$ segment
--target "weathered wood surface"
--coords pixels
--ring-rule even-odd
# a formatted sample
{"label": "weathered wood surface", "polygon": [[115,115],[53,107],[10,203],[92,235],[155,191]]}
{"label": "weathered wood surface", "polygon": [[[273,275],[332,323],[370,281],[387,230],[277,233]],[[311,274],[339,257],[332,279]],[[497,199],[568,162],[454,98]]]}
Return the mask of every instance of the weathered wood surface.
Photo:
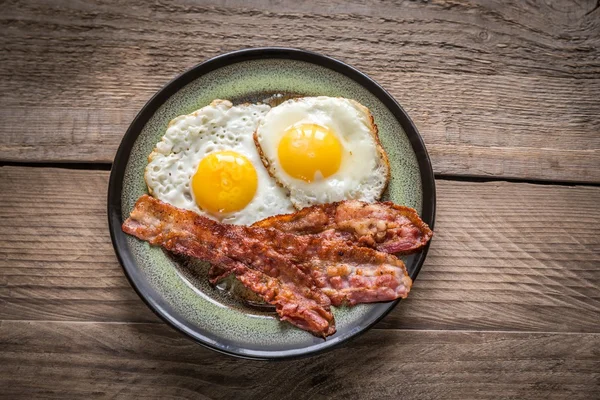
{"label": "weathered wood surface", "polygon": [[106,212],[106,197],[109,173],[105,171],[86,171],[34,168],[0,167],[0,319],[82,320],[103,321],[158,321],[129,285],[117,261],[110,241]]}
{"label": "weathered wood surface", "polygon": [[[428,257],[409,298],[379,324],[381,328],[552,331],[600,333],[600,187],[563,187],[509,183],[473,183],[438,180],[438,214],[434,238]],[[105,200],[108,172],[41,168],[1,167],[0,175],[0,320],[112,321],[129,322],[159,322],[129,286],[119,266],[110,243],[105,212]]]}
{"label": "weathered wood surface", "polygon": [[106,214],[107,171],[93,170],[100,163],[110,163],[124,132],[139,109],[166,81],[198,62],[230,50],[273,45],[296,47],[321,52],[352,64],[378,80],[406,108],[423,135],[438,176],[487,176],[539,180],[600,183],[600,3],[596,0],[518,2],[471,0],[393,1],[246,1],[166,0],[158,2],[130,1],[126,5],[109,0],[48,2],[7,0],[0,3],[0,162],[90,162],[90,170],[0,166],[0,398],[247,398],[251,399],[398,398],[523,398],[600,399],[600,186],[533,185],[520,183],[438,180],[438,215],[430,253],[410,296],[372,330],[337,350],[304,360],[270,363],[235,359],[202,348],[165,325],[141,301],[123,276],[110,243]]}
{"label": "weathered wood surface", "polygon": [[269,2],[232,0],[218,4],[212,1],[134,1],[125,6],[109,1],[84,2],[74,1],[51,2],[10,0],[3,2],[0,22],[0,160],[110,162],[128,124],[147,99],[168,80],[194,64],[222,52],[248,47],[275,45],[298,47],[318,51],[346,61],[374,77],[404,105],[423,134],[437,173],[590,182],[600,182],[600,8],[595,0],[579,1],[511,2],[497,1],[365,2],[317,1]]}
{"label": "weathered wood surface", "polygon": [[331,352],[304,360],[269,363],[235,359],[200,347],[163,325],[149,324],[73,323],[6,321],[0,324],[0,365],[4,372],[0,376],[0,396],[7,398],[23,397],[23,387],[31,397],[56,398],[114,398],[291,399],[501,399],[591,399],[600,397],[600,334],[374,330]]}

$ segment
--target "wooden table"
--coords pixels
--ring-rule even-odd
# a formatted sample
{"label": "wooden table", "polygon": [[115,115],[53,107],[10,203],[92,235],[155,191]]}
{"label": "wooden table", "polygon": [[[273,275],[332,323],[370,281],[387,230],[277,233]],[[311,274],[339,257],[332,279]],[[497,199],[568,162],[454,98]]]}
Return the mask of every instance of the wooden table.
{"label": "wooden table", "polygon": [[[596,1],[400,1],[395,4],[382,1],[245,1],[137,0],[121,6],[114,1],[5,1],[0,6],[0,323],[0,398],[174,397],[276,399],[549,398],[600,399],[600,4]],[[108,234],[106,211],[107,178],[116,149],[133,116],[166,81],[198,62],[229,50],[272,45],[298,47],[321,52],[352,64],[379,81],[405,107],[417,125],[430,152],[437,180],[438,210],[435,236],[426,262],[410,296],[372,330],[343,347],[319,356],[290,362],[256,362],[221,355],[193,343],[161,322],[132,291],[115,257]]]}

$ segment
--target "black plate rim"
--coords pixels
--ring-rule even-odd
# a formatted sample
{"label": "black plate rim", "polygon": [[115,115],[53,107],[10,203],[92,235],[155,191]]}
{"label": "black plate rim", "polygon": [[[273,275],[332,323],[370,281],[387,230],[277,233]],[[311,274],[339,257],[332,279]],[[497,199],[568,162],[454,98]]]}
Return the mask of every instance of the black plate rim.
{"label": "black plate rim", "polygon": [[[145,125],[160,106],[181,88],[204,74],[231,64],[256,59],[288,59],[309,62],[333,70],[346,76],[367,89],[381,101],[400,123],[407,135],[417,158],[421,177],[423,205],[421,217],[433,230],[436,211],[436,192],[434,176],[430,158],[423,141],[416,127],[406,112],[394,98],[374,80],[350,65],[333,58],[314,52],[296,48],[278,47],[258,47],[239,50],[216,56],[198,64],[177,76],[152,96],[136,116],[123,137],[112,164],[108,188],[107,209],[109,228],[112,243],[119,262],[131,286],[148,307],[159,317],[176,330],[184,334],[199,344],[221,353],[245,359],[264,360],[273,360],[296,359],[318,354],[339,346],[367,331],[380,321],[398,304],[400,300],[393,301],[373,322],[359,330],[334,340],[328,340],[309,349],[299,349],[279,351],[264,351],[254,350],[250,353],[241,353],[233,349],[227,349],[213,344],[203,335],[189,328],[163,308],[160,302],[144,293],[143,282],[126,242],[126,234],[121,231],[122,219],[121,199],[123,179],[129,156],[134,144]],[[417,257],[416,267],[410,277],[415,280],[423,264],[429,249],[429,242]]]}

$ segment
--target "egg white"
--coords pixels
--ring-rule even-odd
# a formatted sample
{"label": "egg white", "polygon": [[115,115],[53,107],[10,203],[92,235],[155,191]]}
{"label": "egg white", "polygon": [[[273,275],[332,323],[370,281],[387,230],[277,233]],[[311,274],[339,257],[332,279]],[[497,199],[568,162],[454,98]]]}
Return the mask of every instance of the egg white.
{"label": "egg white", "polygon": [[[269,172],[279,183],[290,191],[290,199],[297,209],[313,205],[351,199],[372,202],[379,200],[389,180],[389,164],[386,155],[379,142],[376,126],[369,109],[354,100],[321,96],[319,97],[307,97],[289,100],[270,110],[260,122],[254,137],[263,161]],[[328,128],[335,133],[343,148],[341,164],[337,172],[327,177],[308,182],[290,176],[281,166],[278,156],[278,146],[286,130],[296,124],[317,124]]]}
{"label": "egg white", "polygon": [[[272,215],[288,213],[294,210],[285,190],[278,185],[263,166],[253,140],[253,133],[261,120],[270,109],[269,105],[257,104],[249,104],[234,106],[228,100],[215,100],[209,105],[198,110],[191,114],[179,116],[171,121],[165,134],[149,157],[149,162],[145,170],[145,178],[150,194],[161,200],[177,207],[194,211],[202,215],[227,223],[248,225]],[[258,179],[258,185],[255,195],[248,205],[242,210],[218,216],[206,212],[200,209],[195,201],[193,192],[190,187],[192,177],[196,172],[199,163],[204,157],[212,152],[225,150],[234,151],[246,157],[254,166]]]}

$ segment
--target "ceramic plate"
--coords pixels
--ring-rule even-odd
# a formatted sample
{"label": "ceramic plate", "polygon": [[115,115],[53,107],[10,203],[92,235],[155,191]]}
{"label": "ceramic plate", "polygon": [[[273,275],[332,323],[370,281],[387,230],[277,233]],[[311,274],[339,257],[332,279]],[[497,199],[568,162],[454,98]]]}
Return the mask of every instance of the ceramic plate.
{"label": "ceramic plate", "polygon": [[[251,306],[231,293],[236,287],[233,281],[214,288],[206,282],[207,267],[204,263],[174,258],[162,250],[123,233],[120,228],[138,197],[147,192],[143,176],[149,153],[164,134],[169,121],[179,115],[191,113],[217,99],[228,99],[236,103],[263,101],[275,95],[337,96],[355,99],[370,109],[378,126],[381,141],[390,159],[391,181],[383,198],[417,209],[423,220],[433,227],[435,210],[435,188],[430,161],[422,140],[407,114],[392,97],[373,80],[350,66],[325,56],[300,50],[279,48],[260,48],[233,52],[214,58],[196,66],[180,75],[155,94],[135,118],[125,135],[116,155],[111,173],[108,197],[108,213],[111,236],[116,253],[132,286],[149,307],[168,323],[200,343],[215,350],[242,357],[262,359],[279,359],[308,355],[331,348],[367,330],[394,308],[399,301],[355,306],[333,308],[338,333],[323,340],[277,319],[271,309]],[[411,277],[415,279],[427,253],[426,249],[421,253],[403,258]]]}

